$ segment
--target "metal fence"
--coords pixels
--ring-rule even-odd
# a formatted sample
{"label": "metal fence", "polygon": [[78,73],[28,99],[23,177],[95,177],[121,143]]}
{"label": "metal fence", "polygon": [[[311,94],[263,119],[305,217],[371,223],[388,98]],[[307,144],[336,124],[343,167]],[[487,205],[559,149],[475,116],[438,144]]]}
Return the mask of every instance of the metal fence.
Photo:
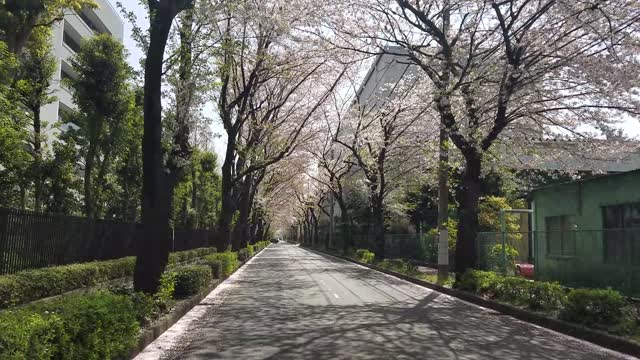
{"label": "metal fence", "polygon": [[[97,260],[103,260],[135,255],[136,251],[136,241],[142,234],[141,224],[125,223],[108,220],[92,220],[80,217],[37,213],[12,209],[0,209],[0,274],[14,273],[22,270]],[[208,246],[213,243],[214,232],[209,230],[176,230],[172,237],[172,249],[176,251]]]}

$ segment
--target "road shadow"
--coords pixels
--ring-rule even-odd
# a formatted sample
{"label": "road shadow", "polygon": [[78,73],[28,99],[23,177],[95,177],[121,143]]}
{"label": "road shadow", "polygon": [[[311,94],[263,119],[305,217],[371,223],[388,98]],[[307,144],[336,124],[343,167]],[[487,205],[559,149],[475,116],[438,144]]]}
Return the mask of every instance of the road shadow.
{"label": "road shadow", "polygon": [[[466,359],[612,359],[612,353],[596,352],[584,343],[452,298],[367,269],[285,245],[272,247],[250,264],[225,294],[224,305],[218,309],[212,309],[189,340],[190,344],[178,358],[185,359]],[[387,291],[388,300],[357,305],[331,304],[311,304],[304,299],[321,296],[322,290],[309,274],[323,273],[345,281],[360,281],[363,287],[378,287],[382,284],[392,290]]]}

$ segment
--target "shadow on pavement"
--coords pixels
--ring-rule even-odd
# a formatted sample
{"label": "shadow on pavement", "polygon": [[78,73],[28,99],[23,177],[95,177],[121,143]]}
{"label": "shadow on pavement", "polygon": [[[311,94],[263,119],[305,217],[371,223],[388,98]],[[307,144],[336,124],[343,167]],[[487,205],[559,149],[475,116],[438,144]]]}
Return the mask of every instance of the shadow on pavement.
{"label": "shadow on pavement", "polygon": [[[223,306],[210,312],[192,337],[190,344],[180,358],[192,359],[526,359],[612,359],[612,353],[597,352],[583,343],[492,312],[379,273],[312,253],[289,245],[277,245],[269,248],[247,267],[226,293]],[[331,298],[313,277],[340,280],[356,297],[342,304]],[[372,301],[373,286],[378,293],[384,293],[383,301]]]}

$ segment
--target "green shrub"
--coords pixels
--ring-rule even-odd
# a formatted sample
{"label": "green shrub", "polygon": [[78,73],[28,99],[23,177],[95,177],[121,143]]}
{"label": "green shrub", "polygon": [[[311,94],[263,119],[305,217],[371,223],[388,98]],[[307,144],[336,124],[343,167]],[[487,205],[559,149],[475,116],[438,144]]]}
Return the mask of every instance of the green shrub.
{"label": "green shrub", "polygon": [[529,289],[528,307],[533,310],[554,310],[561,307],[565,294],[564,290],[558,282],[551,282],[533,281],[535,282],[530,282]]}
{"label": "green shrub", "polygon": [[518,277],[508,276],[503,276],[489,271],[469,270],[461,276],[459,281],[455,283],[455,287],[462,290],[482,295],[502,301],[526,306],[533,310],[549,310],[558,309],[561,305],[564,294],[563,288],[557,283],[533,281]]}
{"label": "green shrub", "polygon": [[211,256],[208,256],[203,259],[203,263],[211,268],[212,276],[213,278],[217,279],[221,279],[222,277],[222,260],[218,257],[214,255],[209,255]]}
{"label": "green shrub", "polygon": [[104,291],[100,291],[91,294],[71,295],[49,302],[16,310],[0,312],[0,359],[100,359],[125,358],[136,339],[139,329],[134,304],[127,296],[117,295]]}
{"label": "green shrub", "polygon": [[190,250],[183,251],[171,253],[168,260],[168,265],[172,265],[202,257],[212,254],[216,253],[216,247],[210,247],[208,248],[198,248]]}
{"label": "green shrub", "polygon": [[175,273],[175,289],[174,296],[179,297],[189,296],[196,294],[208,285],[212,278],[212,271],[210,267],[206,265],[188,265],[179,267],[173,270]]}
{"label": "green shrub", "polygon": [[[487,263],[491,270],[496,271],[500,271],[504,268],[503,248],[502,244],[495,244],[489,249],[489,253],[487,255]],[[506,243],[505,247],[506,263],[506,270],[512,274],[515,269],[515,264],[519,254],[517,250],[512,246]]]}
{"label": "green shrub", "polygon": [[260,241],[253,245],[254,247],[254,253],[256,253],[267,247],[267,246],[271,244],[271,242],[269,241]]}
{"label": "green shrub", "polygon": [[36,313],[29,309],[22,309],[13,311],[5,311],[0,313],[0,359],[51,359],[58,351],[59,344],[62,338],[63,325],[61,319],[58,315],[50,313]]}
{"label": "green shrub", "polygon": [[131,347],[135,342],[139,327],[136,317],[137,313],[133,303],[128,297],[115,295],[104,291],[100,291],[95,293],[83,295],[73,295],[54,302],[45,304],[42,309],[57,314],[62,319],[64,336],[59,348],[59,357],[75,359],[108,359],[125,357]]}
{"label": "green shrub", "polygon": [[247,248],[248,257],[250,258],[254,256],[256,251],[255,250],[254,245],[248,244],[246,250]]}
{"label": "green shrub", "polygon": [[242,262],[244,262],[248,260],[249,258],[248,250],[245,248],[243,248],[238,251],[238,259]]}
{"label": "green shrub", "polygon": [[235,271],[239,267],[238,259],[238,255],[236,252],[226,251],[227,252],[219,253],[207,256],[203,259],[205,264],[211,267],[212,272],[214,277],[220,279],[225,278]]}
{"label": "green shrub", "polygon": [[468,270],[462,274],[460,278],[454,285],[454,287],[461,290],[479,294],[485,294],[493,291],[499,279],[499,275],[493,272],[476,270]]}
{"label": "green shrub", "polygon": [[529,303],[529,290],[532,282],[526,279],[517,277],[509,276],[504,277],[502,276],[497,276],[496,281],[492,289],[493,291],[492,297],[502,301],[521,305]]}
{"label": "green shrub", "polygon": [[409,275],[413,275],[416,273],[415,266],[401,259],[384,259],[383,261],[376,263],[376,266],[389,270]]}
{"label": "green shrub", "polygon": [[363,263],[368,264],[372,264],[375,258],[375,253],[372,252],[367,249],[357,249],[355,255],[357,260]]}
{"label": "green shrub", "polygon": [[627,304],[625,300],[619,292],[609,289],[575,289],[570,291],[566,298],[563,308],[560,313],[560,318],[564,320],[580,324],[597,327],[605,327],[619,325],[625,320],[625,308]]}
{"label": "green shrub", "polygon": [[[127,257],[112,260],[74,264],[37,269],[25,271],[14,274],[0,276],[0,308],[4,308],[25,303],[43,298],[61,294],[75,289],[91,287],[103,282],[127,276],[132,276],[135,268],[135,257]],[[177,260],[186,261],[210,254],[215,253],[215,248],[202,248],[173,253],[169,257],[169,263],[174,264]]]}
{"label": "green shrub", "polygon": [[174,297],[176,282],[176,271],[168,271],[162,274],[160,281],[160,285],[158,291],[154,294],[149,295],[141,292],[133,292],[132,282],[126,285],[118,285],[110,287],[109,290],[113,294],[126,296],[130,298],[133,303],[137,313],[136,314],[137,321],[143,326],[158,318],[163,314],[168,312],[174,304]]}

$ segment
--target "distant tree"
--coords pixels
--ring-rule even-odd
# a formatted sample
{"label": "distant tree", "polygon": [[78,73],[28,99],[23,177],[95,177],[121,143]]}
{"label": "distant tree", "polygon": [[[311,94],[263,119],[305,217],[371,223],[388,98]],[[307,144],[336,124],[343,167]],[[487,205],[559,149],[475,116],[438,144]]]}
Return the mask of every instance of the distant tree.
{"label": "distant tree", "polygon": [[68,78],[68,83],[73,89],[73,98],[79,112],[75,119],[77,127],[75,130],[81,139],[78,143],[82,146],[84,161],[84,204],[86,216],[90,218],[100,218],[102,208],[101,197],[105,184],[105,179],[112,164],[114,152],[123,142],[122,132],[134,102],[133,94],[128,83],[132,71],[126,61],[124,48],[122,44],[108,34],[100,34],[86,41],[70,62],[76,77]]}
{"label": "distant tree", "polygon": [[9,51],[5,43],[0,40],[0,205],[7,207],[25,207],[25,184],[26,170],[29,166],[30,157],[27,146],[29,139],[28,125],[30,120],[20,105],[17,92],[13,90],[14,75],[19,67],[19,62],[15,55]]}
{"label": "distant tree", "polygon": [[33,33],[24,51],[18,57],[20,63],[16,83],[14,87],[18,94],[21,105],[28,110],[32,128],[29,145],[32,161],[28,176],[34,180],[34,207],[37,212],[41,211],[44,194],[45,178],[43,172],[44,151],[43,146],[43,127],[50,123],[46,120],[57,122],[57,119],[41,119],[41,107],[52,102],[56,99],[51,96],[49,88],[54,74],[57,68],[57,63],[51,52],[51,33],[49,28],[38,28]]}

